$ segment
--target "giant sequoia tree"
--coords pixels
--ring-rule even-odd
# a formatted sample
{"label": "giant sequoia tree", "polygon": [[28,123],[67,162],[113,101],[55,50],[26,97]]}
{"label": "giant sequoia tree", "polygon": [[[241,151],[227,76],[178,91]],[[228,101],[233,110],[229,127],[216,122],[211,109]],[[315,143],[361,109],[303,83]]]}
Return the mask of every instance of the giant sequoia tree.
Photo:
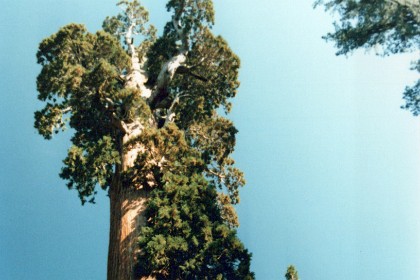
{"label": "giant sequoia tree", "polygon": [[253,279],[253,274],[249,271],[250,255],[236,236],[237,219],[233,205],[239,202],[238,190],[244,183],[243,175],[235,166],[231,155],[234,149],[236,130],[232,122],[219,114],[222,108],[227,114],[231,107],[230,99],[235,96],[239,85],[238,80],[239,59],[231,50],[223,38],[212,33],[211,28],[214,23],[212,0],[168,0],[166,8],[172,15],[159,38],[154,27],[148,24],[148,13],[137,0],[119,2],[123,12],[116,16],[106,18],[101,31],[91,33],[81,24],[69,24],[41,42],[37,55],[38,62],[43,67],[37,79],[38,97],[46,106],[35,114],[35,128],[47,139],[68,127],[72,128],[72,145],[68,151],[60,176],[67,181],[68,188],[76,190],[82,203],[94,201],[98,188],[107,191],[110,199],[110,228],[108,266],[108,280],[133,279]]}
{"label": "giant sequoia tree", "polygon": [[[334,41],[338,50],[337,54],[341,55],[350,53],[355,50],[361,48],[369,49],[374,48],[378,54],[385,55],[407,52],[420,52],[420,0],[318,0],[315,5],[324,5],[326,10],[330,10],[339,15],[339,20],[334,23],[335,31],[326,35],[325,39]],[[402,107],[409,110],[415,115],[420,115],[420,78],[414,85],[405,89],[404,96],[406,104]],[[420,72],[420,58],[413,63],[412,69]]]}

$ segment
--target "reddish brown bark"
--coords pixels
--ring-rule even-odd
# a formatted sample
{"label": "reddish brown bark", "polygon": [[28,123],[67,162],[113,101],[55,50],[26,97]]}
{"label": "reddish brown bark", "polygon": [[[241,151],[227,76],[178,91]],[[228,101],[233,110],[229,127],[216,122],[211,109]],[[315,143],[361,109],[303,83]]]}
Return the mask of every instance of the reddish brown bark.
{"label": "reddish brown bark", "polygon": [[[110,192],[110,226],[107,280],[127,280],[140,279],[135,277],[135,267],[137,263],[137,256],[139,249],[137,242],[141,227],[146,224],[144,210],[148,195],[148,191],[144,190],[131,190],[124,188],[120,182],[115,182],[114,188]],[[139,278],[142,279],[149,279],[147,278]]]}
{"label": "reddish brown bark", "polygon": [[[110,227],[108,257],[108,263],[107,280],[153,280],[153,277],[136,277],[137,256],[140,250],[138,243],[138,238],[142,228],[146,223],[145,213],[146,203],[148,199],[150,190],[138,186],[124,185],[120,170],[126,171],[133,166],[135,160],[142,149],[138,144],[124,152],[124,148],[120,147],[121,161],[121,165],[117,167],[109,192],[110,204]],[[129,139],[136,136],[142,130],[135,130],[134,136],[128,132],[121,140],[124,146]]]}

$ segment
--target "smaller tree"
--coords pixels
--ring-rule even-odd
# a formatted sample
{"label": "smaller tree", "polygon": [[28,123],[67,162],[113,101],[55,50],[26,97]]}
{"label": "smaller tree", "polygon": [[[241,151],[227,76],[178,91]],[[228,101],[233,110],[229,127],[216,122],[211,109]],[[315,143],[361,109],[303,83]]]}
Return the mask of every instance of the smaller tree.
{"label": "smaller tree", "polygon": [[288,280],[299,280],[298,273],[294,266],[292,265],[290,265],[287,269],[287,271],[285,275],[285,278]]}
{"label": "smaller tree", "polygon": [[[338,16],[338,20],[334,21],[334,32],[328,33],[323,39],[335,42],[337,49],[337,55],[346,55],[358,49],[374,49],[377,54],[386,56],[399,53],[412,52],[418,52],[420,49],[420,0],[344,0],[317,0],[314,6],[323,5],[325,9],[332,12]],[[410,111],[416,116],[420,115],[420,78],[412,87],[406,87],[403,98],[407,103],[401,107]],[[412,69],[420,73],[420,58],[413,61]]]}

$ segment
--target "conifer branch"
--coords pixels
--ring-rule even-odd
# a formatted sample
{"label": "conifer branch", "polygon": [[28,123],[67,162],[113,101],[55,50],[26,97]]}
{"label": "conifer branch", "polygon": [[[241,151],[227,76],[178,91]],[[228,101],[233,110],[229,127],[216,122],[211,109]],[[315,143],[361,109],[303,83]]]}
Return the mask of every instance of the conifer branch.
{"label": "conifer branch", "polygon": [[207,169],[209,170],[205,170],[209,173],[217,177],[222,181],[220,182],[224,182],[224,180],[226,177],[226,175],[221,172],[219,173],[214,171],[210,169]]}

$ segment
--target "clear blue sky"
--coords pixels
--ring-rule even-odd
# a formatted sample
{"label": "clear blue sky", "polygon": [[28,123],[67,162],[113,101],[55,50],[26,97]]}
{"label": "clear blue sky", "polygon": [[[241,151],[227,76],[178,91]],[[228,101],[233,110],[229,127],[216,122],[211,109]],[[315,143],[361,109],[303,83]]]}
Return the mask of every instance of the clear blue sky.
{"label": "clear blue sky", "polygon": [[[368,280],[420,279],[420,121],[398,107],[402,104],[401,94],[405,86],[414,82],[417,77],[409,69],[410,56],[380,58],[359,52],[348,58],[336,57],[333,46],[324,42],[320,37],[331,29],[331,17],[320,9],[312,10],[311,1],[296,0],[226,1],[216,0],[216,32],[223,35],[242,60],[241,87],[231,116],[240,131],[235,156],[238,166],[245,171],[248,184],[242,191],[242,201],[238,208],[241,224],[238,234],[253,254],[252,268],[258,280],[282,279],[288,264],[295,264],[302,280]],[[36,63],[35,54],[40,41],[70,22],[86,23],[90,31],[97,31],[104,17],[118,12],[114,0],[14,0],[3,4],[0,14],[0,65],[1,69],[0,138],[0,280],[21,279],[79,279],[98,280],[105,279],[108,238],[108,200],[102,192],[97,204],[82,207],[74,191],[68,191],[57,175],[69,144],[69,134],[60,135],[51,141],[45,141],[33,130],[33,112],[42,106],[36,99],[35,79],[41,68]],[[165,1],[148,0],[144,3],[150,8],[152,20],[159,28],[167,18],[164,8]]]}

